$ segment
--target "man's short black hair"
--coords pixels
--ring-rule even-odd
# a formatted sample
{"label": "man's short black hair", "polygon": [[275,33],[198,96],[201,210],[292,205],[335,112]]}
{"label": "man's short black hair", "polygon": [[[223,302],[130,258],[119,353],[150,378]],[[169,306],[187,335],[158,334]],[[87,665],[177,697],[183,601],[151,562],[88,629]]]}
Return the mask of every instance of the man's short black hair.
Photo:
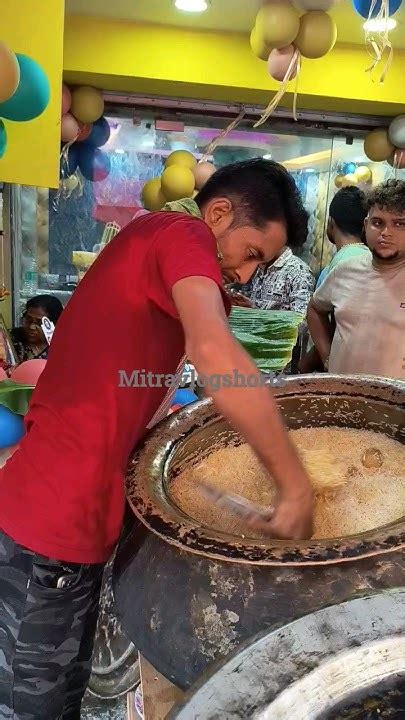
{"label": "man's short black hair", "polygon": [[397,179],[391,179],[377,186],[370,194],[368,198],[368,208],[370,209],[376,206],[394,213],[405,214],[405,181]]}
{"label": "man's short black hair", "polygon": [[341,232],[347,235],[351,235],[357,237],[363,237],[364,227],[364,222],[368,213],[368,207],[366,195],[358,188],[353,186],[340,189],[336,194],[331,202],[329,210],[329,215],[334,221]]}
{"label": "man's short black hair", "polygon": [[261,230],[271,221],[284,221],[287,228],[287,244],[294,249],[303,245],[306,241],[308,229],[308,215],[304,207],[300,194],[293,178],[283,166],[273,161],[258,158],[232,164],[219,169],[210,178],[196,197],[196,201],[201,210],[211,199],[224,197],[231,201],[235,212],[235,224],[239,226],[249,225]]}

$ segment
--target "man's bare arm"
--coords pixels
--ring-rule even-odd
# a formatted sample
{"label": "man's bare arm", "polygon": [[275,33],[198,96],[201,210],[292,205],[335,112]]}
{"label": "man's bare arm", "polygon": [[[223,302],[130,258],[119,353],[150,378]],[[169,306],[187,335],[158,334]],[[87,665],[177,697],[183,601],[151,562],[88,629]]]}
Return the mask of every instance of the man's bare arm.
{"label": "man's bare arm", "polygon": [[320,356],[323,363],[327,363],[330,353],[333,336],[333,326],[331,321],[330,312],[325,312],[319,309],[311,299],[308,307],[307,316],[307,322],[309,331],[315,346]]}
{"label": "man's bare arm", "polygon": [[[278,498],[275,516],[268,524],[267,532],[277,537],[294,538],[309,537],[312,533],[313,496],[309,480],[295,449],[290,441],[283,421],[269,386],[260,385],[256,387],[221,387],[213,392],[207,388],[217,409],[247,441],[252,447],[277,484]],[[185,278],[174,285],[172,293],[185,333],[187,354],[199,374],[207,377],[232,375],[235,369],[246,378],[255,375],[259,378],[261,374],[249,356],[236,340],[230,331],[219,289],[214,281],[203,277]]]}

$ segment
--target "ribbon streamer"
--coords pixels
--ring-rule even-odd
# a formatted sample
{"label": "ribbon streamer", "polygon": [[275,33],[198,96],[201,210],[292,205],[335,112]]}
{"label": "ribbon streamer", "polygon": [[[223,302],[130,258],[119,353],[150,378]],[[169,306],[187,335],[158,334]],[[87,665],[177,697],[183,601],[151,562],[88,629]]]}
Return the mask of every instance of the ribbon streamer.
{"label": "ribbon streamer", "polygon": [[394,177],[396,180],[398,176],[398,172],[401,168],[404,156],[404,150],[398,149],[397,149],[394,154],[393,168],[394,170]]}
{"label": "ribbon streamer", "polygon": [[294,72],[296,72],[296,79],[293,104],[293,116],[295,121],[297,121],[297,106],[298,86],[299,76],[301,69],[301,55],[300,50],[296,49],[288,67],[286,73],[278,91],[269,104],[259,120],[254,124],[254,128],[257,128],[265,123],[276,109],[287,91],[287,86],[291,79]]}
{"label": "ribbon streamer", "polygon": [[[68,199],[77,188],[80,196],[83,192],[83,182],[77,171],[68,177],[76,177],[78,182],[74,189],[69,189],[66,185],[66,181],[70,178],[62,178],[60,182],[59,188],[53,200],[53,207],[56,212],[58,208],[61,197]],[[60,155],[60,162],[68,167],[68,160],[70,147],[77,141],[77,137],[66,143],[62,148]]]}
{"label": "ribbon streamer", "polygon": [[238,127],[245,116],[246,112],[245,108],[242,108],[238,116],[223,130],[213,139],[205,149],[203,155],[199,161],[199,163],[206,162],[211,156],[214,151],[221,141],[226,137],[234,130]]}
{"label": "ribbon streamer", "polygon": [[365,42],[367,51],[372,59],[372,63],[365,71],[370,74],[372,82],[374,82],[373,73],[384,59],[384,55],[388,52],[385,64],[379,80],[379,84],[383,84],[393,62],[394,51],[389,36],[388,24],[389,16],[389,0],[381,0],[381,6],[379,11],[375,18],[373,16],[378,0],[372,0],[370,6],[368,21],[374,20],[380,24],[383,29],[379,31],[371,30],[366,30],[365,35]]}

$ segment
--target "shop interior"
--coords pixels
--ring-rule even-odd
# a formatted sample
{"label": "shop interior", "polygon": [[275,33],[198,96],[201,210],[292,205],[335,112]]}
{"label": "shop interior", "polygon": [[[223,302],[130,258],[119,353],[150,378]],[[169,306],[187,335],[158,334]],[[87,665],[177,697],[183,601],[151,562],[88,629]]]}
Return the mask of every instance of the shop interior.
{"label": "shop interior", "polygon": [[[286,423],[309,477],[310,452],[318,451],[316,472],[324,478],[314,489],[317,515],[339,509],[343,529],[300,539],[262,536],[246,528],[248,514],[273,510],[277,495],[255,493],[259,463],[226,415],[216,410],[214,394],[192,384],[199,372],[190,357],[161,423],[144,426],[152,443],[135,445],[125,475],[128,516],[119,543],[105,568],[90,678],[79,716],[84,720],[211,720],[220,719],[319,720],[405,718],[405,579],[403,563],[405,528],[405,349],[400,371],[338,372],[329,366],[340,322],[340,306],[329,308],[330,352],[324,359],[310,324],[310,309],[322,278],[340,249],[331,235],[331,204],[345,188],[358,191],[365,202],[379,188],[396,182],[405,194],[405,3],[400,0],[108,0],[41,0],[21,0],[22,19],[17,29],[9,0],[0,0],[5,16],[3,37],[0,30],[0,455],[2,464],[17,453],[29,434],[24,423],[43,372],[46,376],[57,319],[46,335],[43,313],[27,321],[41,326],[45,339],[38,351],[22,356],[18,345],[32,298],[52,295],[66,310],[78,287],[88,281],[109,243],[119,243],[120,232],[149,212],[166,213],[168,201],[198,201],[198,182],[186,193],[165,197],[163,178],[175,155],[188,176],[203,163],[214,171],[255,158],[280,164],[294,181],[308,218],[305,236],[294,252],[314,282],[304,312],[264,308],[226,281],[230,330],[270,384]],[[35,58],[46,97],[38,113],[23,112],[18,83],[10,98],[4,99],[1,78],[3,47],[17,58],[23,79],[23,57]],[[178,477],[199,484],[191,469],[203,465],[221,490],[204,498],[209,505],[194,507],[196,485],[175,492]],[[369,206],[355,242],[369,248],[371,268],[376,256],[365,231],[374,205]],[[393,323],[399,353],[403,353],[404,319],[399,314]],[[395,275],[395,290],[398,308],[405,308],[405,296]],[[108,274],[97,301],[109,307]],[[371,296],[366,285],[352,304],[367,305]],[[278,261],[280,256],[255,268],[252,281]],[[319,354],[311,372],[302,369],[311,352]],[[159,182],[160,204],[144,190]],[[236,526],[220,526],[221,514],[233,516]],[[405,222],[405,201],[396,200],[395,210]],[[376,312],[373,305],[367,315],[371,338]],[[240,307],[232,298],[240,292],[250,304]],[[401,255],[397,265],[405,286],[405,267]],[[363,522],[367,507],[375,509],[375,518]],[[142,346],[143,328],[139,324],[135,343]],[[81,347],[77,352],[77,372],[81,373]],[[385,353],[384,337],[374,344]],[[0,603],[4,587],[0,567]]]}

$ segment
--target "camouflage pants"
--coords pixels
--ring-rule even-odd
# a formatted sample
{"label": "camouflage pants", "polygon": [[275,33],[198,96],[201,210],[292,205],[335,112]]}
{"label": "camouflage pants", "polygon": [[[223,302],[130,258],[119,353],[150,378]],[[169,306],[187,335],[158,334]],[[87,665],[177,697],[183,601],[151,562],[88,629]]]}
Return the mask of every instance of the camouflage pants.
{"label": "camouflage pants", "polygon": [[90,675],[93,644],[97,621],[98,607],[103,569],[101,565],[80,565],[61,563],[35,554],[19,546],[8,536],[0,532],[0,720],[79,720],[81,701]]}

